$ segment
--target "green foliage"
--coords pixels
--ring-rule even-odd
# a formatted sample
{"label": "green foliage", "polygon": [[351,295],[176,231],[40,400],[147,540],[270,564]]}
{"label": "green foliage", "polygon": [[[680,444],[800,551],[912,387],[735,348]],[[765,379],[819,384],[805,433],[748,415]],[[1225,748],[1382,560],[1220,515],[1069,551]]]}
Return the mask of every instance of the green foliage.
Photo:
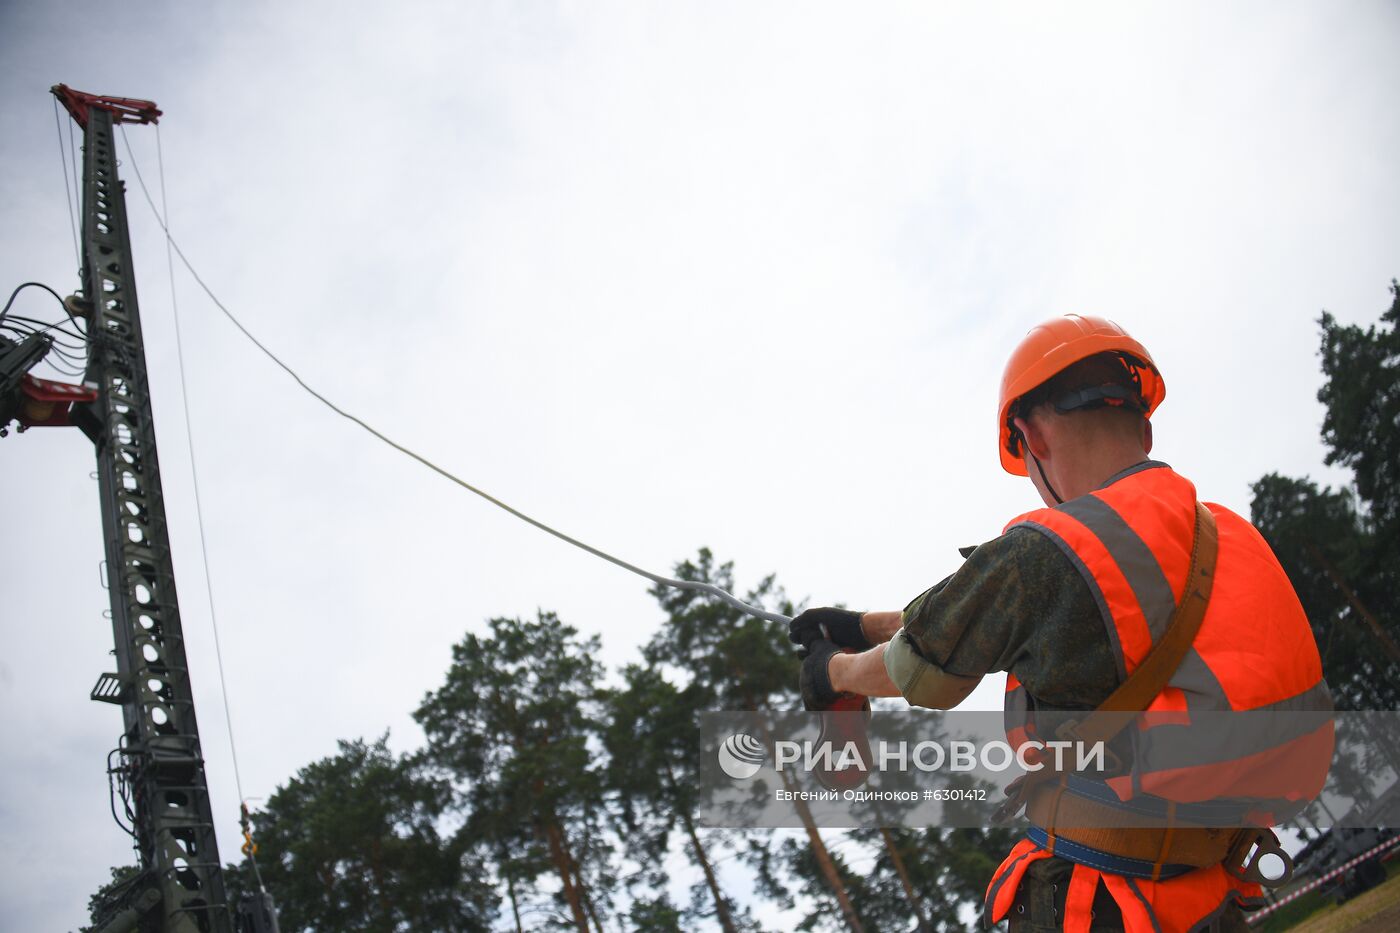
{"label": "green foliage", "polygon": [[606,798],[601,769],[591,748],[600,716],[598,639],[585,639],[551,613],[540,612],[536,620],[491,619],[487,638],[468,633],[453,649],[453,661],[442,688],[428,694],[414,715],[428,737],[425,760],[455,782],[457,807],[466,817],[458,838],[480,841],[496,859],[498,871],[528,893],[540,877],[550,871],[559,881],[558,902],[567,907],[577,926],[584,915],[607,915],[616,878],[610,868],[612,853],[603,820]]}
{"label": "green foliage", "polygon": [[[950,830],[932,827],[920,830],[900,828],[852,830],[845,837],[874,859],[867,870],[856,876],[834,855],[857,913],[867,930],[894,931],[960,931],[967,928],[960,916],[967,907],[980,904],[988,881],[996,867],[1020,836],[1010,829]],[[803,918],[798,929],[844,929],[840,916],[830,909],[823,893],[824,880],[809,848],[790,841],[778,852],[788,882],[794,884],[795,893],[813,898],[816,907]]]}
{"label": "green foliage", "polygon": [[1400,617],[1400,332],[1400,285],[1392,283],[1393,303],[1376,327],[1341,326],[1331,314],[1322,313],[1320,352],[1325,383],[1317,395],[1327,408],[1321,434],[1329,449],[1325,462],[1351,467],[1355,479],[1351,489],[1320,488],[1314,481],[1268,474],[1252,485],[1251,518],[1279,557],[1307,613],[1321,649],[1325,675],[1340,709],[1400,709],[1400,652],[1396,648],[1396,619]]}
{"label": "green foliage", "polygon": [[[308,765],[270,798],[265,809],[254,815],[254,835],[259,848],[257,859],[265,883],[277,900],[282,931],[334,930],[385,933],[405,929],[486,930],[497,899],[484,882],[476,854],[439,835],[438,824],[449,800],[447,784],[426,775],[413,761],[396,758],[387,748],[387,735],[371,743],[360,740],[340,743],[339,753]],[[247,866],[235,871],[230,889],[252,887]]]}
{"label": "green foliage", "polygon": [[623,669],[624,687],[607,693],[602,739],[607,758],[605,781],[615,796],[617,822],[633,850],[649,868],[645,877],[649,884],[658,884],[664,877],[661,864],[677,821],[691,818],[696,807],[697,773],[695,751],[700,742],[698,715],[701,709],[698,690],[693,684],[680,690],[666,680],[659,670],[633,664]]}
{"label": "green foliage", "polygon": [[[706,918],[716,918],[723,930],[752,929],[747,913],[726,896],[714,876],[713,850],[727,848],[730,834],[699,829],[694,825],[699,779],[695,752],[700,743],[699,716],[704,710],[702,691],[694,682],[682,689],[672,685],[656,668],[633,664],[623,668],[623,686],[606,694],[607,711],[602,736],[608,762],[605,773],[618,834],[628,841],[628,854],[640,867],[630,882],[655,926],[642,928],[669,929],[654,911],[676,911],[676,918],[687,930]],[[679,847],[700,871],[701,879],[692,886],[691,905],[682,910],[667,902],[649,902],[650,893],[663,889],[669,879],[667,856],[679,830]],[[635,907],[630,915],[635,923],[639,915]]]}
{"label": "green foliage", "polygon": [[[749,616],[698,591],[656,587],[652,591],[669,619],[643,651],[647,663],[677,669],[711,710],[793,708],[800,702],[796,693],[799,663],[783,626]],[[716,565],[711,551],[701,548],[696,562],[684,561],[674,568],[677,579],[712,584],[733,593],[733,563]],[[792,614],[793,608],[770,575],[744,597],[748,603],[763,607],[773,605],[777,611]]]}
{"label": "green foliage", "polygon": [[1339,463],[1353,470],[1358,495],[1365,502],[1376,533],[1393,547],[1400,534],[1400,329],[1400,284],[1392,282],[1393,305],[1381,317],[1381,327],[1340,326],[1331,315],[1324,312],[1320,320],[1323,335],[1321,351],[1323,373],[1328,378],[1318,397],[1328,409],[1321,432],[1329,448],[1327,464]]}
{"label": "green foliage", "polygon": [[653,899],[639,899],[634,901],[628,914],[629,928],[644,933],[680,933],[691,928],[683,924],[684,914],[664,896]]}
{"label": "green foliage", "polygon": [[[703,876],[692,888],[691,904],[680,916],[689,926],[712,916],[724,930],[754,929],[752,919],[722,891],[713,869],[713,850],[731,850],[733,834],[699,831],[694,824],[698,778],[699,715],[705,711],[775,703],[780,695],[792,696],[797,674],[791,648],[780,626],[756,620],[704,594],[658,587],[652,591],[668,618],[644,651],[646,663],[623,668],[623,687],[610,693],[603,742],[609,758],[607,777],[616,801],[616,818],[641,866],[636,882],[652,891],[666,880],[664,860],[678,828],[680,848]],[[732,563],[716,567],[712,553],[702,548],[696,562],[684,561],[674,568],[678,579],[716,584],[725,590],[733,591]],[[791,611],[769,577],[746,597],[753,604],[777,603]],[[678,687],[668,676],[685,684]]]}
{"label": "green foliage", "polygon": [[[989,882],[995,870],[1022,835],[1019,831],[1003,828],[941,830],[932,828],[922,831],[928,851],[924,859],[942,863],[942,889],[961,904],[971,903],[980,905]],[[938,837],[936,846],[933,837]]]}
{"label": "green foliage", "polygon": [[136,882],[141,874],[136,866],[111,867],[111,879],[89,897],[88,908],[91,925],[80,928],[80,933],[91,933],[102,928],[116,911],[121,909],[129,897],[141,888]]}
{"label": "green foliage", "polygon": [[[942,884],[940,852],[942,839],[937,833],[926,834],[913,829],[892,828],[859,830],[851,833],[852,838],[865,844],[876,855],[865,885],[852,891],[861,918],[869,929],[925,931],[963,928],[957,919],[958,899],[950,896]],[[901,869],[908,879],[913,893],[913,902],[901,876]]]}
{"label": "green foliage", "polygon": [[[813,847],[804,839],[786,838],[777,849],[778,862],[787,870],[787,883],[809,907],[793,929],[801,931],[839,931],[848,929],[844,918],[832,899],[829,883],[821,869]],[[903,926],[881,925],[889,922],[889,914],[882,910],[893,902],[893,891],[890,898],[876,899],[866,877],[851,870],[841,852],[831,850],[830,858],[864,926],[869,930],[900,930]],[[902,916],[907,919],[909,915],[907,909]]]}

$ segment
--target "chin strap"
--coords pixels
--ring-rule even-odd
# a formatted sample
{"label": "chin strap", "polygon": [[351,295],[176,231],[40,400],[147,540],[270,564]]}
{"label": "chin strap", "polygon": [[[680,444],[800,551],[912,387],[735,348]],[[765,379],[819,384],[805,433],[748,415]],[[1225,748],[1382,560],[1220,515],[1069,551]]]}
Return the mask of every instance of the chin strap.
{"label": "chin strap", "polygon": [[1064,500],[1060,496],[1049,481],[1039,460],[1027,448],[1027,453],[1035,465],[1046,488],[1054,499],[1057,504],[1063,504]]}

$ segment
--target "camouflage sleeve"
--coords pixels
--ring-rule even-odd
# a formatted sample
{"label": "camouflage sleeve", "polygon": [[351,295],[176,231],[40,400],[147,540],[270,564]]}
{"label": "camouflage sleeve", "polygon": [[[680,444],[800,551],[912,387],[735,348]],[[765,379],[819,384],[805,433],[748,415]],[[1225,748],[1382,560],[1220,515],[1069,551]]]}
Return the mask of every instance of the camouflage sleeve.
{"label": "camouflage sleeve", "polygon": [[906,632],[900,629],[888,642],[884,656],[885,669],[899,692],[910,704],[935,709],[950,709],[966,699],[981,681],[981,677],[964,677],[950,674],[924,659],[911,646]]}
{"label": "camouflage sleeve", "polygon": [[1089,587],[1066,555],[1047,537],[1031,528],[1017,528],[973,550],[958,572],[916,598],[904,611],[904,631],[912,652],[949,675],[975,678],[994,671],[1011,671],[1041,701],[1064,708],[1092,708],[1110,693],[1119,680],[1104,621]]}

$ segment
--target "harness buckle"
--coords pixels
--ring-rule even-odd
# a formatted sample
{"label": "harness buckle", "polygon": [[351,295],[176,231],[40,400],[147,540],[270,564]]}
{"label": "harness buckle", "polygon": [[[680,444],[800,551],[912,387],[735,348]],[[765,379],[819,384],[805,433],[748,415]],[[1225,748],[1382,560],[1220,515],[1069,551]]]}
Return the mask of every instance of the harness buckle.
{"label": "harness buckle", "polygon": [[[1283,886],[1291,880],[1294,870],[1293,860],[1283,848],[1276,834],[1269,828],[1255,828],[1240,831],[1224,863],[1227,872],[1240,880],[1259,884],[1264,887],[1275,888]],[[1277,856],[1283,864],[1283,871],[1279,877],[1271,878],[1265,875],[1260,868],[1260,863],[1265,855]]]}

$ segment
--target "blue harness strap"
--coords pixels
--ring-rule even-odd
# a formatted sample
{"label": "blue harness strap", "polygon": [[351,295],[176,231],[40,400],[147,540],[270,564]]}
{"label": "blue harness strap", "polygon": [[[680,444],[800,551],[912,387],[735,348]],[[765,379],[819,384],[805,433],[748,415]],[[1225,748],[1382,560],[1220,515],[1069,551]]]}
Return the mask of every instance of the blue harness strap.
{"label": "blue harness strap", "polygon": [[[1154,872],[1154,863],[1150,861],[1120,856],[1077,843],[1060,836],[1055,837],[1053,855],[1078,864],[1082,864],[1108,873],[1137,878],[1152,879]],[[1197,867],[1187,864],[1163,864],[1157,876],[1158,880],[1173,878],[1194,871]],[[1050,848],[1048,834],[1044,828],[1033,825],[1026,834],[1029,839],[1044,850]]]}
{"label": "blue harness strap", "polygon": [[1150,794],[1138,794],[1125,802],[1103,781],[1087,779],[1075,774],[1069,774],[1065,789],[1071,794],[1133,814],[1157,820],[1172,818],[1201,826],[1226,827],[1248,825],[1248,815],[1256,805],[1254,801],[1226,800],[1214,800],[1186,803],[1177,803],[1169,809],[1170,801]]}

